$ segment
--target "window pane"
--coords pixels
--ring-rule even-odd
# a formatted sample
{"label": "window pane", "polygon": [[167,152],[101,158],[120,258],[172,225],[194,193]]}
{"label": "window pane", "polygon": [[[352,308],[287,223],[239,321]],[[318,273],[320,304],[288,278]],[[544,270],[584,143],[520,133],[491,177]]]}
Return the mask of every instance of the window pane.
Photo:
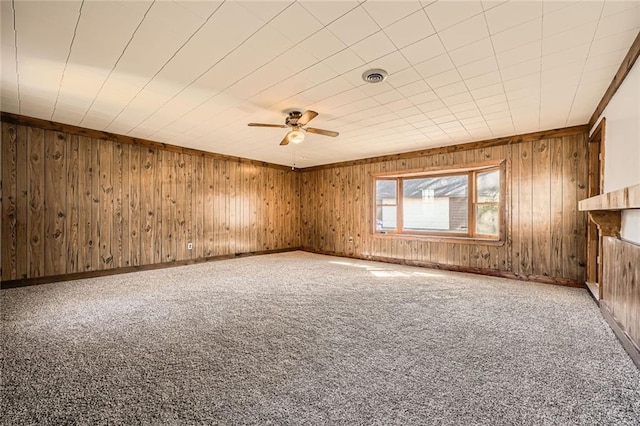
{"label": "window pane", "polygon": [[376,180],[376,205],[396,205],[396,194],[397,186],[395,180]]}
{"label": "window pane", "polygon": [[499,216],[497,204],[481,204],[477,206],[476,215],[476,231],[478,234],[489,235],[498,235],[498,218]]}
{"label": "window pane", "polygon": [[397,226],[397,210],[396,206],[376,206],[376,230],[382,231],[389,230],[395,230]]}
{"label": "window pane", "polygon": [[468,175],[456,175],[454,176],[444,176],[429,178],[409,179],[403,180],[403,226],[405,230],[433,231],[444,232],[466,233],[468,228]]}
{"label": "window pane", "polygon": [[500,182],[500,173],[497,169],[493,171],[477,173],[477,202],[499,202]]}

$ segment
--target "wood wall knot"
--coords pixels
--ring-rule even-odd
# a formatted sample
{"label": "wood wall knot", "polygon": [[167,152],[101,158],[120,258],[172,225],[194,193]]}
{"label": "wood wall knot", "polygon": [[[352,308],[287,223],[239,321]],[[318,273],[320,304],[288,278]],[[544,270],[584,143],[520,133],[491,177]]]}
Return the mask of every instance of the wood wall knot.
{"label": "wood wall knot", "polygon": [[62,158],[62,153],[58,151],[56,151],[52,154],[52,158],[55,160],[58,160]]}

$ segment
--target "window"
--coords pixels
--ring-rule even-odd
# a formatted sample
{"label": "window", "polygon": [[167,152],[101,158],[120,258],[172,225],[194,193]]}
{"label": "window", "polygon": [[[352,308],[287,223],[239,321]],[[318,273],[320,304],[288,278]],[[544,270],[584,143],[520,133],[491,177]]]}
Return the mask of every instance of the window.
{"label": "window", "polygon": [[472,166],[446,171],[415,172],[375,177],[375,191],[376,195],[375,210],[375,232],[382,234],[408,234],[430,236],[500,240],[501,235],[502,169],[499,164],[493,163],[489,165]]}

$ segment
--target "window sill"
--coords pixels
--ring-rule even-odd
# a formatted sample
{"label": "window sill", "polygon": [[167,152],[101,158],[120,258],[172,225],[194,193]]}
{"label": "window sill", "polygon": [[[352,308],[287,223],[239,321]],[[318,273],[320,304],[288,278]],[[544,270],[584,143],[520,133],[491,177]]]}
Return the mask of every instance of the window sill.
{"label": "window sill", "polygon": [[409,234],[407,234],[374,232],[372,235],[374,238],[387,239],[412,240],[419,241],[443,243],[466,244],[493,246],[504,246],[505,240],[481,238],[464,237],[442,236]]}

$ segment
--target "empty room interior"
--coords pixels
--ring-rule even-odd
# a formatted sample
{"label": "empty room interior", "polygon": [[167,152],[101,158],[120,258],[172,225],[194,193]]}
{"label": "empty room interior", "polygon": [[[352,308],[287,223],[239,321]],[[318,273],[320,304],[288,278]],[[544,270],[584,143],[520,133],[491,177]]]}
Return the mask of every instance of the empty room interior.
{"label": "empty room interior", "polygon": [[0,418],[0,425],[63,424],[181,425],[186,424],[529,424],[640,425],[640,60],[640,1],[381,1],[1,0],[1,15]]}

